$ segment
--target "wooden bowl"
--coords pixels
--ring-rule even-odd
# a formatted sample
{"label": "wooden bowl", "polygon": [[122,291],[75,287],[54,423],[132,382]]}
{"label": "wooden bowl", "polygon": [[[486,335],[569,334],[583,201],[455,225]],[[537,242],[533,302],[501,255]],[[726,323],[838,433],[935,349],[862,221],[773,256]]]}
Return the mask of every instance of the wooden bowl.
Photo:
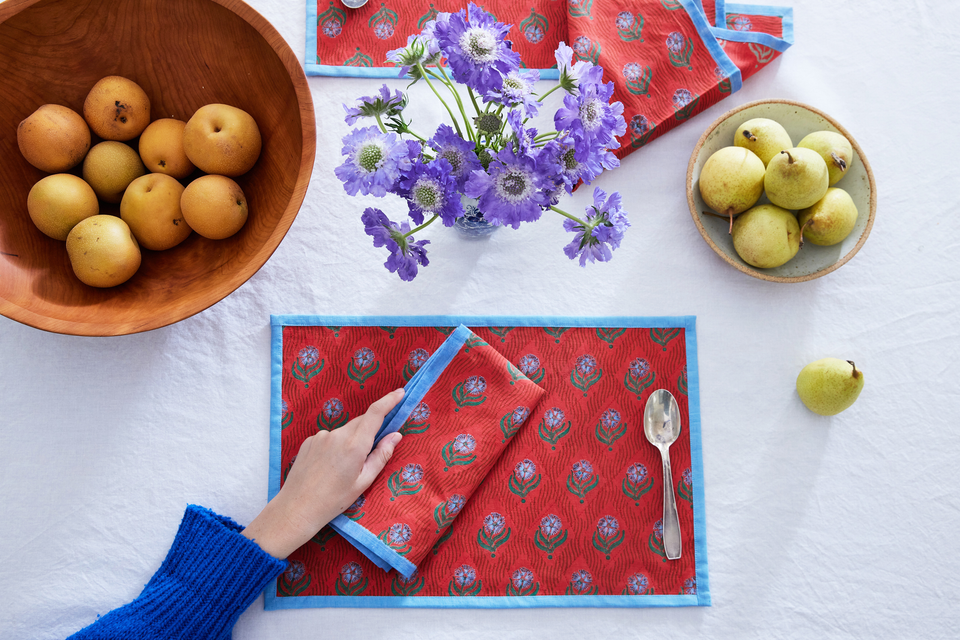
{"label": "wooden bowl", "polygon": [[[707,128],[696,145],[689,161],[687,175],[687,200],[693,220],[705,241],[726,262],[740,271],[754,277],[775,282],[799,282],[811,280],[833,272],[851,259],[865,243],[875,219],[877,198],[875,181],[868,161],[860,146],[848,131],[830,116],[810,106],[788,100],[764,100],[747,103],[722,115]],[[823,130],[839,132],[849,140],[853,149],[854,159],[843,178],[833,186],[849,192],[859,213],[855,228],[843,242],[826,248],[806,241],[795,257],[780,267],[769,269],[758,269],[744,262],[735,251],[727,220],[704,214],[708,209],[700,195],[698,181],[701,169],[709,157],[721,148],[733,145],[734,133],[743,122],[758,117],[769,118],[782,124],[796,146],[808,133]],[[769,203],[764,194],[758,204]]]}
{"label": "wooden bowl", "polygon": [[[267,20],[240,0],[5,0],[0,7],[0,185],[0,313],[25,324],[53,332],[80,335],[121,335],[163,327],[202,311],[237,289],[266,262],[283,238],[301,206],[312,170],[315,151],[315,122],[311,94],[297,56]],[[228,239],[215,241],[193,234],[178,247],[160,252],[144,250],[141,268],[129,282],[106,290],[83,285],[73,273],[63,242],[52,240],[36,229],[27,214],[26,201],[30,187],[45,175],[24,160],[18,149],[16,132],[19,122],[44,103],[62,104],[82,113],[84,98],[96,81],[107,75],[121,75],[138,83],[151,99],[151,119],[173,117],[186,121],[201,105],[224,102],[249,112],[257,122],[263,139],[262,153],[252,171],[236,179],[247,197],[250,215],[242,230]],[[118,208],[101,204],[101,213],[118,213]]]}

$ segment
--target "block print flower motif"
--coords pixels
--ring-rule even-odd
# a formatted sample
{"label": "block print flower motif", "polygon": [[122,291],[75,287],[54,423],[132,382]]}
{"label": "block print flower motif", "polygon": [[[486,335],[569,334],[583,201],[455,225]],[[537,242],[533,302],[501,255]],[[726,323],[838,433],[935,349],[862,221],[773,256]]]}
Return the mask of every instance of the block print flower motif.
{"label": "block print flower motif", "polygon": [[362,347],[355,352],[353,357],[348,365],[348,374],[349,378],[357,382],[362,390],[364,387],[364,382],[378,371],[380,365],[373,350],[367,347]]}
{"label": "block print flower motif", "polygon": [[410,352],[402,374],[405,381],[409,381],[413,376],[427,361],[431,354],[426,349],[418,348]]}
{"label": "block print flower motif", "polygon": [[545,374],[545,370],[541,365],[539,358],[533,354],[526,354],[518,360],[517,367],[522,374],[535,383],[540,383],[543,379]]}
{"label": "block print flower motif", "polygon": [[693,501],[693,493],[692,470],[689,466],[682,473],[677,485],[677,493],[681,499],[687,501],[692,507]]}
{"label": "block print flower motif", "polygon": [[320,31],[328,38],[336,38],[342,31],[343,26],[346,20],[345,12],[331,0],[328,9],[318,15],[318,23]]}
{"label": "block print flower motif", "polygon": [[643,65],[638,62],[630,62],[625,64],[622,69],[622,73],[626,82],[626,86],[629,92],[635,95],[645,96],[651,99],[650,87],[653,76],[653,71],[651,67],[647,65]]}
{"label": "block print flower motif", "polygon": [[362,568],[355,562],[349,562],[341,567],[335,586],[336,595],[348,595],[353,596],[362,594],[368,585],[368,580],[364,575]]}
{"label": "block print flower motif", "polygon": [[474,452],[477,445],[475,438],[469,434],[459,434],[454,440],[445,444],[442,450],[442,456],[447,466],[443,471],[448,471],[450,466],[463,466],[468,465],[475,461],[477,457]]}
{"label": "block print flower motif", "polygon": [[684,582],[680,592],[682,596],[683,595],[697,595],[697,587],[696,578],[687,578]]}
{"label": "block print flower motif", "polygon": [[544,331],[549,335],[553,336],[555,340],[553,341],[559,345],[561,337],[571,328],[567,327],[543,327]]}
{"label": "block print flower motif", "polygon": [[475,568],[467,564],[463,564],[455,570],[452,578],[448,586],[448,592],[450,596],[475,596],[479,594],[482,588],[482,581],[478,578]]}
{"label": "block print flower motif", "polygon": [[639,12],[635,15],[629,11],[621,11],[617,16],[615,20],[618,36],[626,42],[631,42],[636,41],[643,42],[642,31],[644,20],[643,16]]}
{"label": "block print flower motif", "polygon": [[679,121],[685,121],[691,117],[698,103],[699,96],[684,88],[679,88],[674,93],[671,99],[675,113],[675,118]]}
{"label": "block print flower motif", "polygon": [[454,410],[459,412],[459,408],[471,406],[478,406],[486,400],[485,392],[487,387],[487,383],[483,376],[475,375],[469,377],[463,382],[455,386],[452,393],[452,396],[458,408]]}
{"label": "block print flower motif", "polygon": [[294,417],[293,413],[285,399],[281,401],[281,431],[289,426],[293,421]]}
{"label": "block print flower motif", "polygon": [[663,562],[667,562],[663,541],[663,522],[661,518],[655,522],[651,533],[648,538],[648,546],[656,555],[660,556]]}
{"label": "block print flower motif", "polygon": [[501,418],[500,425],[501,430],[504,436],[502,442],[507,442],[505,441],[517,433],[522,425],[527,419],[530,413],[530,409],[523,406],[518,406],[514,411],[506,414]]}
{"label": "block print flower motif", "polygon": [[574,572],[571,577],[570,582],[566,590],[566,595],[594,595],[598,593],[598,587],[594,582],[593,575],[588,571],[583,569]]}
{"label": "block print flower motif", "polygon": [[337,533],[329,526],[324,526],[320,531],[311,538],[311,541],[319,545],[321,551],[326,551],[326,543],[330,541]]}
{"label": "block print flower motif", "polygon": [[547,558],[552,560],[554,551],[567,540],[568,530],[564,529],[561,519],[556,514],[549,514],[541,519],[539,527],[535,533],[534,540],[536,546],[540,549],[548,554]]}
{"label": "block print flower motif", "polygon": [[653,478],[648,474],[648,471],[643,463],[633,463],[627,470],[621,485],[624,495],[635,501],[635,506],[639,506],[639,499],[652,489],[654,482]]}
{"label": "block print flower motif", "polygon": [[290,597],[299,595],[310,585],[311,579],[310,575],[306,573],[306,569],[302,562],[296,560],[288,562],[287,567],[278,579],[277,586],[278,591],[277,595],[283,597]]}
{"label": "block print flower motif", "polygon": [[614,341],[626,332],[626,328],[606,328],[598,327],[595,331],[597,337],[606,342],[610,349],[614,349]]}
{"label": "block print flower motif", "polygon": [[507,586],[506,593],[509,596],[524,596],[535,595],[539,592],[540,584],[535,578],[534,572],[525,567],[521,567],[514,571]]}
{"label": "block print flower motif", "polygon": [[618,520],[614,517],[610,515],[605,515],[598,520],[597,527],[593,537],[593,546],[599,551],[604,554],[606,559],[610,560],[612,551],[622,543],[626,534],[620,527]]}
{"label": "block print flower motif", "polygon": [[648,577],[642,573],[635,573],[627,579],[626,585],[621,593],[623,595],[649,595],[655,593],[649,585]]}
{"label": "block print flower motif", "polygon": [[655,123],[650,122],[646,115],[640,114],[635,114],[628,124],[628,130],[630,134],[631,146],[638,149],[648,143],[656,127]]}
{"label": "block print flower motif", "polygon": [[381,532],[378,537],[383,543],[400,555],[406,555],[411,549],[409,542],[412,536],[412,531],[408,524],[402,523],[395,523],[387,529]]}
{"label": "block print flower motif", "polygon": [[605,410],[595,428],[595,435],[600,442],[608,446],[608,450],[612,451],[612,445],[618,440],[625,435],[627,428],[627,424],[622,421],[620,413],[613,408]]}
{"label": "block print flower motif", "polygon": [[545,412],[539,426],[539,434],[540,438],[551,445],[551,449],[556,449],[556,446],[560,439],[570,431],[571,421],[567,421],[565,414],[561,409],[554,407]]}
{"label": "block print flower motif", "polygon": [[441,530],[451,525],[456,517],[460,512],[465,504],[465,497],[459,494],[453,494],[446,500],[438,504],[435,508],[434,513],[434,517],[437,527],[436,533],[440,533]]}
{"label": "block print flower motif", "polygon": [[691,39],[686,38],[679,32],[671,32],[667,37],[665,42],[671,64],[676,67],[685,67],[692,69],[690,64],[693,51],[693,43]]}
{"label": "block print flower motif", "polygon": [[678,392],[686,397],[688,394],[688,390],[687,369],[686,364],[682,369],[677,381]]}
{"label": "block print flower motif", "polygon": [[404,466],[399,470],[390,475],[388,482],[388,487],[391,493],[391,502],[401,495],[412,495],[417,493],[422,489],[421,480],[424,474],[422,466],[418,464],[411,463]]}
{"label": "block print flower motif", "polygon": [[[663,351],[666,351],[667,345],[674,339],[680,335],[681,330],[678,328],[650,328],[650,335],[653,341],[661,346]],[[683,96],[681,102],[689,97],[689,91],[687,94]],[[684,106],[689,103],[683,102]]]}
{"label": "block print flower motif", "polygon": [[508,485],[510,491],[521,498],[521,502],[525,504],[525,496],[539,485],[543,474],[538,473],[536,464],[532,461],[528,459],[522,459],[516,466],[509,478]]}
{"label": "block print flower motif", "polygon": [[482,527],[478,530],[477,541],[480,547],[490,552],[493,559],[497,549],[509,540],[512,529],[506,526],[506,521],[503,515],[497,512],[492,512],[484,518]]}
{"label": "block print flower motif", "polygon": [[636,395],[638,402],[641,398],[643,392],[652,385],[656,378],[656,374],[652,370],[649,362],[643,358],[635,358],[629,365],[624,377],[624,385],[628,391]]}
{"label": "block print flower motif", "polygon": [[425,583],[424,577],[416,569],[408,579],[398,572],[392,572],[395,574],[391,583],[391,592],[396,596],[413,596],[422,590]]}
{"label": "block print flower motif", "polygon": [[599,476],[595,472],[591,463],[585,459],[581,459],[572,465],[572,469],[567,479],[567,488],[569,492],[580,498],[580,503],[583,503],[586,496],[589,492],[596,488],[599,482]]}
{"label": "block print flower motif", "polygon": [[301,349],[298,353],[297,357],[291,366],[291,375],[304,383],[304,388],[308,388],[310,380],[322,371],[325,364],[325,360],[321,358],[319,351],[316,346],[308,346]]}
{"label": "block print flower motif", "polygon": [[567,4],[569,15],[572,17],[590,17],[593,0],[568,0]]}
{"label": "block print flower motif", "polygon": [[366,502],[366,498],[365,494],[361,494],[344,513],[349,519],[356,521],[360,520],[365,514],[363,508]]}
{"label": "block print flower motif", "polygon": [[341,400],[337,398],[330,398],[324,402],[320,413],[317,419],[317,426],[319,430],[331,431],[341,427],[349,421],[349,412],[345,411],[344,406]]}
{"label": "block print flower motif", "polygon": [[727,28],[731,30],[744,32],[752,30],[752,23],[748,16],[737,14],[731,14],[726,17]]}
{"label": "block print flower motif", "polygon": [[411,412],[407,419],[401,427],[400,432],[403,436],[422,433],[428,430],[430,426],[429,421],[432,412],[426,402],[420,402]]}
{"label": "block print flower motif", "polygon": [[583,392],[583,396],[587,397],[588,390],[601,379],[603,373],[595,357],[589,354],[585,354],[578,357],[570,375],[571,383]]}

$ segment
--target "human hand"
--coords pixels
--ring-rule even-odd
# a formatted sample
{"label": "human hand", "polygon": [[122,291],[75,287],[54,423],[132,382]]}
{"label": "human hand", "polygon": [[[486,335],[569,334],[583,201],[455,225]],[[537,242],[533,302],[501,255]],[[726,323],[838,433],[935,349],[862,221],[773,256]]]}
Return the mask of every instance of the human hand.
{"label": "human hand", "polygon": [[346,510],[371,484],[392,456],[395,447],[402,437],[400,433],[388,434],[371,450],[374,439],[387,413],[403,399],[404,389],[397,389],[372,404],[364,414],[333,431],[320,431],[303,442],[280,491],[241,534],[255,541],[266,552],[278,558],[285,558],[307,541],[336,516]]}

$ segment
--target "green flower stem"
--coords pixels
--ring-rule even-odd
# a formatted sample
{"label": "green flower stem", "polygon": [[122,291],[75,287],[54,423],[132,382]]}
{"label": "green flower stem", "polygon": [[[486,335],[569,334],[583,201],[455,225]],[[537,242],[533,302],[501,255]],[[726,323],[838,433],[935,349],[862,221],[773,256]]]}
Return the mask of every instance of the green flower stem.
{"label": "green flower stem", "polygon": [[419,71],[429,87],[447,110],[452,119],[457,132],[461,137],[463,135],[457,119],[452,110],[433,85],[433,84],[430,80],[426,71],[420,62],[417,62],[417,67]]}
{"label": "green flower stem", "polygon": [[404,234],[403,233],[403,237],[406,238],[421,230],[425,228],[435,221],[439,216],[434,214],[433,217],[423,224],[419,226]]}
{"label": "green flower stem", "polygon": [[375,116],[377,122],[382,132],[386,134],[388,132],[382,121],[379,113],[378,112]]}
{"label": "green flower stem", "polygon": [[561,134],[556,131],[551,131],[553,132],[548,132],[535,136],[534,141],[544,141],[556,138]]}
{"label": "green flower stem", "polygon": [[476,97],[472,89],[473,88],[468,87],[468,92],[476,112],[479,117],[481,115],[481,111],[477,102]]}
{"label": "green flower stem", "polygon": [[590,225],[577,217],[570,214],[560,209],[555,206],[550,206],[549,208],[559,214],[576,222],[585,227],[589,227]]}
{"label": "green flower stem", "polygon": [[443,67],[439,67],[442,75],[442,78],[431,72],[431,75],[447,86],[457,103],[467,131],[470,141],[477,142],[477,137],[470,123],[469,119],[466,114],[462,100],[454,84],[444,70]]}
{"label": "green flower stem", "polygon": [[538,100],[542,102],[547,96],[562,86],[559,84],[548,90],[543,94],[538,97]]}

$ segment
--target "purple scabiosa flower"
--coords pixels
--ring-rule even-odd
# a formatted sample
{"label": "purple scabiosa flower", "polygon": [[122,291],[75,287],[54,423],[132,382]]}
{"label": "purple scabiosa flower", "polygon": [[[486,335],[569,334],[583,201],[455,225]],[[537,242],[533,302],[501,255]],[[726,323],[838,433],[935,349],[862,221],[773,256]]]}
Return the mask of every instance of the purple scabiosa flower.
{"label": "purple scabiosa flower", "polygon": [[401,545],[406,544],[412,536],[411,528],[406,523],[395,523],[388,529],[387,540],[391,543]]}
{"label": "purple scabiosa flower", "polygon": [[468,455],[474,451],[476,447],[476,442],[474,437],[469,434],[460,434],[453,440],[453,450],[457,453],[463,455]]}
{"label": "purple scabiosa flower", "polygon": [[463,564],[454,571],[454,580],[461,589],[472,586],[476,580],[476,571],[471,565]]}
{"label": "purple scabiosa flower", "polygon": [[519,370],[525,375],[529,376],[534,374],[541,366],[539,359],[534,354],[528,354],[520,358],[518,365]]}
{"label": "purple scabiosa flower", "polygon": [[484,11],[474,3],[469,3],[468,9],[453,13],[443,22],[438,21],[435,30],[435,35],[442,51],[450,66],[455,80],[485,95],[490,91],[500,91],[504,76],[519,68],[520,56],[511,49],[511,42],[504,40],[511,26],[499,22],[490,14]]}
{"label": "purple scabiosa flower", "polygon": [[521,591],[529,587],[534,581],[535,577],[533,573],[530,569],[524,567],[520,567],[512,574],[511,581],[513,586],[517,591]]}
{"label": "purple scabiosa flower", "polygon": [[425,245],[430,243],[430,240],[415,241],[414,237],[405,235],[410,231],[409,223],[404,222],[399,225],[391,222],[381,210],[367,207],[361,217],[367,235],[373,237],[375,247],[385,247],[390,251],[390,255],[384,265],[390,272],[396,272],[403,281],[412,281],[418,273],[418,265],[427,266],[429,261],[426,255]]}
{"label": "purple scabiosa flower", "polygon": [[631,484],[638,485],[647,480],[648,472],[645,466],[641,463],[633,463],[627,470],[626,475]]}
{"label": "purple scabiosa flower", "polygon": [[514,474],[519,481],[525,482],[533,478],[537,471],[536,463],[528,459],[525,459],[515,465]]}
{"label": "purple scabiosa flower", "polygon": [[465,183],[472,171],[481,169],[481,164],[474,150],[475,144],[457,135],[453,128],[446,124],[441,124],[436,131],[432,139],[427,142],[436,152],[436,157],[446,160],[451,166],[451,173],[456,180],[458,189],[462,190]]}
{"label": "purple scabiosa flower", "polygon": [[347,156],[346,161],[335,169],[335,175],[343,182],[346,192],[352,196],[358,193],[383,197],[393,189],[401,171],[411,168],[410,154],[411,148],[393,133],[382,133],[376,126],[353,130],[343,138],[342,155]]}
{"label": "purple scabiosa flower", "polygon": [[498,512],[492,512],[483,519],[483,528],[489,537],[497,536],[504,528],[505,524],[505,518]]}
{"label": "purple scabiosa flower", "polygon": [[534,96],[533,92],[535,84],[540,78],[538,70],[518,69],[505,75],[501,88],[497,90],[489,91],[484,97],[485,102],[495,102],[511,108],[522,105],[525,117],[536,117],[541,104]]}
{"label": "purple scabiosa flower", "polygon": [[615,192],[608,197],[603,190],[596,188],[594,192],[594,204],[586,210],[586,219],[583,224],[568,218],[564,220],[564,228],[575,234],[574,239],[564,247],[565,254],[571,259],[579,257],[580,266],[586,266],[586,261],[610,261],[613,249],[618,248],[626,230],[630,225],[625,212],[622,211],[620,194]]}
{"label": "purple scabiosa flower", "polygon": [[551,538],[559,532],[562,528],[562,522],[560,518],[553,514],[549,514],[542,518],[539,527],[541,533],[548,538]]}
{"label": "purple scabiosa flower", "polygon": [[407,103],[407,97],[400,91],[396,89],[392,95],[385,83],[376,95],[370,97],[366,96],[359,98],[357,105],[353,107],[343,106],[346,112],[345,122],[349,125],[353,125],[361,117],[394,116],[400,113],[405,107]]}
{"label": "purple scabiosa flower", "polygon": [[[399,78],[409,77],[419,81],[421,76],[417,64],[424,66],[438,64],[441,55],[439,45],[435,37],[436,20],[431,20],[426,23],[420,34],[409,34],[406,46],[387,52],[386,56],[388,60],[400,67]],[[446,16],[450,14],[438,14],[438,21],[441,16]]]}
{"label": "purple scabiosa flower", "polygon": [[648,587],[649,582],[647,577],[641,573],[635,573],[627,579],[627,590],[629,595],[641,595],[645,593]]}
{"label": "purple scabiosa flower", "polygon": [[614,149],[620,146],[616,138],[626,133],[626,123],[623,117],[623,104],[617,101],[610,103],[614,88],[614,83],[589,82],[581,83],[579,95],[569,95],[564,98],[563,106],[558,109],[554,118],[557,131],[569,130],[579,145],[585,144],[601,146],[606,149]]}
{"label": "purple scabiosa flower", "polygon": [[581,83],[600,83],[603,69],[587,61],[580,60],[573,62],[574,50],[561,41],[555,52],[555,57],[560,74],[559,83],[564,90],[575,96],[579,94],[579,87]]}
{"label": "purple scabiosa flower", "polygon": [[479,199],[478,207],[483,213],[485,218],[495,225],[508,225],[518,229],[521,222],[533,222],[541,217],[542,207],[550,205],[550,195],[543,189],[552,186],[543,169],[538,167],[535,159],[529,156],[518,154],[511,146],[507,146],[496,155],[496,159],[492,160],[486,172],[477,170],[472,173],[465,186],[465,195]]}
{"label": "purple scabiosa flower", "polygon": [[524,116],[520,110],[512,110],[507,113],[506,119],[514,134],[518,154],[538,160],[540,150],[533,145],[538,132],[537,129],[524,127]]}
{"label": "purple scabiosa flower", "polygon": [[456,219],[464,214],[456,179],[452,172],[451,164],[445,158],[437,158],[427,163],[414,162],[410,170],[403,174],[398,184],[397,193],[407,200],[411,219],[417,224],[423,224],[425,215],[438,215],[445,226],[450,227],[454,225]]}

